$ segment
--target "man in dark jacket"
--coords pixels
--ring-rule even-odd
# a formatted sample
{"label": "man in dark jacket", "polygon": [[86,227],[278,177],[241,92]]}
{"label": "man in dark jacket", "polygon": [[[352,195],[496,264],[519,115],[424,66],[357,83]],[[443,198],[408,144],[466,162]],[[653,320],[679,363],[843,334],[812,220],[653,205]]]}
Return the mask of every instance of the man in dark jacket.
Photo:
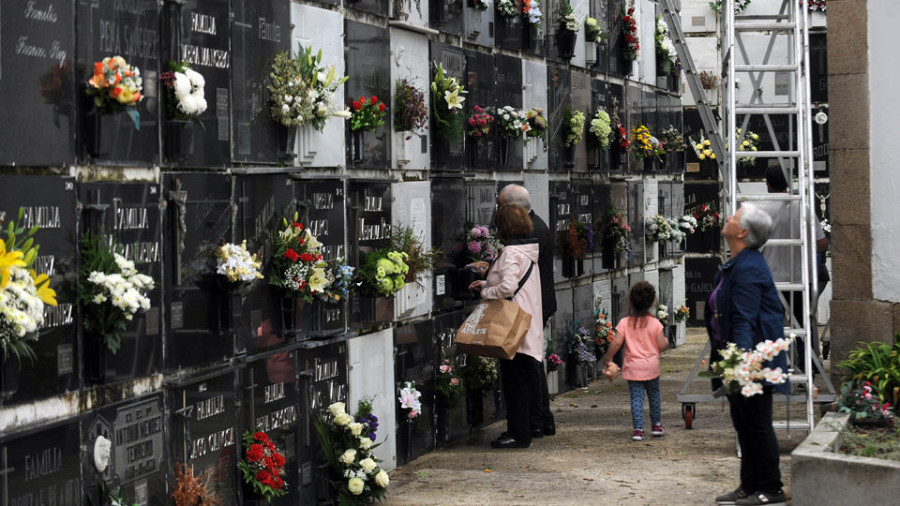
{"label": "man in dark jacket", "polygon": [[[541,283],[543,312],[542,317],[545,329],[549,319],[557,310],[556,294],[553,278],[553,263],[554,237],[547,225],[531,208],[530,192],[521,185],[511,184],[504,187],[498,195],[498,205],[509,204],[518,204],[528,209],[533,225],[533,236],[538,239],[539,251],[539,257],[538,261]],[[541,383],[537,399],[531,404],[537,408],[532,411],[532,437],[538,437],[555,434],[555,420],[549,406],[549,396],[544,365],[539,363]]]}

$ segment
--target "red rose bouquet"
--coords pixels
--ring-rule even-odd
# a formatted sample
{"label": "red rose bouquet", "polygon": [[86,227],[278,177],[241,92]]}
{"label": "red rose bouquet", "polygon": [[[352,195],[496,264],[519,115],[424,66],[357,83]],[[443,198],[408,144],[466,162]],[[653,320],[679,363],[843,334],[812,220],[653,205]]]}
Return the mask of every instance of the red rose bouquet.
{"label": "red rose bouquet", "polygon": [[362,96],[357,100],[351,101],[351,118],[350,120],[351,130],[367,130],[373,133],[379,125],[383,125],[385,121],[386,111],[386,107],[384,103],[378,100],[377,96],[372,95],[369,99]]}
{"label": "red rose bouquet", "polygon": [[636,20],[634,16],[635,7],[629,7],[627,11],[621,18],[622,28],[625,35],[625,44],[623,48],[625,59],[632,61],[637,60],[639,56],[640,46]]}
{"label": "red rose bouquet", "polygon": [[283,218],[283,228],[275,234],[273,244],[273,268],[269,277],[269,283],[279,288],[286,297],[302,297],[307,303],[316,298],[327,300],[326,289],[334,280],[333,273],[320,252],[321,244],[314,235],[299,222],[296,213],[292,221]]}
{"label": "red rose bouquet", "polygon": [[273,499],[285,495],[287,483],[283,480],[285,459],[283,455],[279,453],[274,443],[265,432],[259,431],[253,432],[245,431],[243,435],[243,444],[246,456],[238,463],[238,467],[242,471],[245,483],[251,486],[254,492],[264,497],[268,503]]}

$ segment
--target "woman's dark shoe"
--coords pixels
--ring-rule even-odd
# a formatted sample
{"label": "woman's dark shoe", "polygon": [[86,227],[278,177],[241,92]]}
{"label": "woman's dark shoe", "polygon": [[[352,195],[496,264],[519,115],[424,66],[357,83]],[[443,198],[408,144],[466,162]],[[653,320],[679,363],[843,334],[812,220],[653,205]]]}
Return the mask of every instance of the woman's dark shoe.
{"label": "woman's dark shoe", "polygon": [[544,427],[542,431],[544,436],[552,436],[556,434],[556,430],[555,426],[553,427]]}
{"label": "woman's dark shoe", "polygon": [[500,449],[509,448],[528,448],[531,444],[522,442],[510,437],[503,437],[498,439],[491,442],[492,448]]}

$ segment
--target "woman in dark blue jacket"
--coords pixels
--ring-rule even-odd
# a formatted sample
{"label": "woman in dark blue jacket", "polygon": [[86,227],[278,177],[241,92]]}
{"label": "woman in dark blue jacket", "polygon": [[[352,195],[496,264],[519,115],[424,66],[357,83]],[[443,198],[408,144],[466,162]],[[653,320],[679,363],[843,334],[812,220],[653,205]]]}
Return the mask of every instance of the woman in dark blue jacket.
{"label": "woman in dark blue jacket", "polygon": [[[733,342],[741,348],[750,350],[765,340],[775,340],[783,337],[784,310],[768,266],[759,250],[766,242],[773,228],[772,219],[764,211],[751,204],[744,204],[734,215],[727,218],[722,233],[729,247],[730,258],[721,268],[715,279],[715,287],[708,300],[707,327],[712,344],[712,360],[719,361],[718,351]],[[745,398],[740,392],[728,395],[731,417],[736,430],[741,451],[740,486],[732,492],[716,498],[718,504],[755,505],[760,504],[776,504],[785,502],[779,466],[779,454],[778,443],[772,425],[772,399],[773,387],[786,393],[789,389],[788,383],[775,386],[765,383],[762,394]],[[787,368],[786,355],[782,352],[764,366]]]}

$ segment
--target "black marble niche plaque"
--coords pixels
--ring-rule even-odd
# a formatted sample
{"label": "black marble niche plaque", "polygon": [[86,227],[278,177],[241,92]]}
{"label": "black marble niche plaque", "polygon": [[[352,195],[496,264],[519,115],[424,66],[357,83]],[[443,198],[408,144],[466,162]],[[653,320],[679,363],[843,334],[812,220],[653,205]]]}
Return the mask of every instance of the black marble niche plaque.
{"label": "black marble niche plaque", "polygon": [[[346,247],[345,196],[345,182],[341,179],[296,179],[294,185],[295,198],[303,222],[322,245],[321,251],[324,259],[329,260],[342,259],[344,264],[348,264]],[[341,333],[345,330],[347,317],[346,304],[347,296],[337,303],[318,301],[304,304],[301,326],[303,332],[312,337],[322,337]]]}
{"label": "black marble niche plaque", "polygon": [[276,53],[291,49],[290,3],[280,0],[232,0],[232,9],[235,17],[232,27],[232,94],[234,98],[232,115],[234,138],[231,157],[234,162],[247,163],[274,163],[278,161],[279,143],[284,128],[271,119],[270,110],[269,75]]}
{"label": "black marble niche plaque", "polygon": [[0,44],[4,48],[3,57],[0,61],[0,110],[4,110],[4,120],[0,125],[0,138],[4,139],[0,155],[0,165],[25,165],[69,166],[75,161],[73,129],[76,91],[84,94],[84,85],[80,82],[76,86],[75,56],[74,4],[70,1],[53,0],[41,2],[8,2],[4,4],[4,14],[0,22]]}
{"label": "black marble niche plaque", "polygon": [[182,121],[173,119],[170,112],[176,106],[173,92],[160,82],[160,91],[164,121],[162,131],[164,160],[166,164],[197,167],[219,167],[228,165],[230,160],[230,81],[231,53],[229,0],[187,0],[166,4],[167,26],[173,27],[166,41],[168,58],[162,65],[162,72],[168,71],[168,59],[187,63],[205,78],[204,96],[208,108],[198,116],[197,121]]}
{"label": "black marble niche plaque", "polygon": [[[496,83],[497,103],[498,107],[511,106],[517,109],[522,109],[523,105],[522,87],[522,64],[520,58],[497,54],[494,60],[496,68]],[[496,151],[494,167],[500,170],[515,171],[521,171],[523,166],[524,143],[523,138],[510,139],[498,136],[498,150]]]}
{"label": "black marble niche plaque", "polygon": [[4,380],[0,400],[0,405],[19,404],[77,389],[80,369],[76,344],[77,330],[74,319],[77,301],[75,244],[76,240],[75,197],[75,178],[59,176],[20,176],[0,176],[0,219],[3,231],[10,224],[16,221],[19,210],[23,210],[21,224],[27,228],[40,226],[34,238],[39,248],[38,255],[31,267],[39,274],[47,274],[50,278],[50,286],[57,294],[57,306],[44,305],[44,322],[39,331],[38,339],[29,343],[37,356],[36,360],[9,358],[3,363]]}
{"label": "black marble niche plaque", "polygon": [[137,271],[151,277],[156,285],[147,294],[150,300],[150,309],[136,313],[122,333],[121,346],[115,354],[108,350],[101,336],[91,335],[83,331],[85,377],[91,382],[110,383],[138,378],[159,371],[162,366],[162,264],[163,250],[161,220],[161,204],[160,185],[140,182],[92,182],[78,185],[78,201],[82,209],[80,233],[103,234],[120,246],[124,257],[134,262]]}
{"label": "black marble niche plaque", "polygon": [[[631,72],[631,67],[634,63],[625,59],[624,54],[624,37],[621,18],[626,13],[627,7],[626,0],[607,0],[608,13],[607,18],[609,21],[609,37],[607,44],[609,59],[609,64],[608,69],[610,73],[618,77],[625,77]],[[641,51],[652,50],[642,47]]]}
{"label": "black marble niche plaque", "polygon": [[719,199],[719,185],[714,182],[688,182],[683,185],[683,214],[697,217],[698,225],[696,232],[686,238],[686,251],[694,253],[714,253],[720,249],[721,237],[721,227],[716,227],[700,231],[700,210],[704,205],[722,214]]}
{"label": "black marble niche plaque", "polygon": [[[80,137],[79,160],[94,164],[129,165],[154,165],[159,163],[159,113],[161,105],[160,60],[162,43],[158,2],[151,0],[137,0],[129,2],[77,2],[76,18],[78,22],[77,41],[78,53],[76,79],[76,91]],[[123,57],[128,64],[139,69],[143,80],[143,98],[136,106],[139,117],[139,130],[127,113],[103,114],[94,104],[93,99],[86,91],[95,63],[116,55]],[[210,88],[207,82],[207,94]]]}
{"label": "black marble niche plaque", "polygon": [[[574,163],[573,171],[582,173],[587,172],[589,164],[587,153],[587,136],[588,138],[591,116],[591,77],[587,73],[579,71],[574,71],[570,73],[571,83],[571,107],[573,111],[581,111],[585,116],[584,128],[582,132],[582,141],[570,147],[566,148],[569,152],[566,156],[568,164]],[[564,130],[564,137],[568,132],[568,126]]]}
{"label": "black marble niche plaque", "polygon": [[331,500],[330,480],[330,466],[322,456],[314,424],[317,417],[325,413],[329,405],[336,402],[348,403],[348,360],[346,338],[339,337],[326,341],[309,341],[301,343],[302,349],[298,350],[300,406],[301,411],[297,431],[298,436],[299,494],[299,504],[320,504]]}
{"label": "black marble niche plaque", "polygon": [[[103,495],[104,487],[119,487],[128,504],[136,503],[141,505],[165,503],[167,496],[165,489],[168,456],[163,437],[166,421],[161,393],[104,407],[87,414],[82,425],[83,450],[82,454],[82,470],[88,504],[103,504],[107,498]],[[111,442],[109,464],[102,472],[95,466],[94,453],[96,439],[102,436]]]}
{"label": "black marble niche plaque", "polygon": [[420,399],[422,410],[416,418],[409,418],[410,409],[401,409],[397,403],[397,450],[398,467],[434,449],[433,415],[434,411],[435,365],[433,361],[434,355],[434,327],[431,319],[422,322],[396,327],[394,333],[395,352],[394,357],[394,372],[397,384],[397,391],[404,386],[405,382],[411,382],[422,395]]}
{"label": "black marble niche plaque", "polygon": [[809,34],[810,72],[810,96],[813,103],[828,103],[827,35],[825,32]]}
{"label": "black marble niche plaque", "polygon": [[[300,394],[296,377],[296,351],[285,351],[266,354],[260,358],[248,363],[243,372],[242,395],[247,407],[245,412],[243,430],[252,431],[262,430],[267,433],[285,459],[284,468],[287,494],[273,501],[273,504],[297,504],[298,487],[296,481],[298,474],[298,465],[297,444],[298,426],[301,417]],[[265,504],[264,500],[245,487],[244,504]]]}
{"label": "black marble niche plaque", "polygon": [[551,181],[549,185],[550,201],[550,215],[547,223],[551,233],[555,235],[554,268],[554,281],[558,283],[570,278],[576,277],[584,273],[584,262],[573,258],[570,254],[566,238],[567,233],[570,222],[575,216],[576,211],[575,202],[575,196],[570,181]]}
{"label": "black marble niche plaque", "polygon": [[463,27],[463,9],[466,8],[465,4],[466,0],[449,0],[445,1],[435,0],[420,0],[423,1],[429,1],[429,10],[430,26],[439,31],[457,35],[462,35]]}
{"label": "black marble niche plaque", "polygon": [[512,51],[519,51],[525,46],[525,22],[522,16],[518,15],[511,17],[507,17],[503,15],[497,10],[495,10],[494,20],[494,34],[496,46],[505,49]]}
{"label": "black marble niche plaque", "polygon": [[594,268],[595,252],[599,251],[599,236],[596,224],[600,215],[597,213],[599,204],[595,187],[590,180],[577,180],[571,182],[572,202],[572,211],[576,219],[591,227],[591,236],[588,242],[583,261],[583,276],[590,276],[595,272]]}
{"label": "black marble niche plaque", "polygon": [[5,438],[0,444],[0,498],[5,504],[16,505],[29,505],[52,504],[63,506],[80,506],[84,504],[82,477],[81,473],[79,419],[70,419],[53,427],[25,434]]}
{"label": "black marble niche plaque", "polygon": [[566,162],[564,125],[566,113],[571,104],[571,71],[559,64],[548,64],[548,71],[548,139],[550,151],[549,156],[549,171],[554,172],[564,172],[568,170]]}
{"label": "black marble niche plaque", "polygon": [[[496,117],[496,112],[498,107],[505,104],[498,103],[498,84],[495,79],[502,78],[495,72],[494,63],[494,56],[473,50],[465,51],[467,68],[465,85],[467,92],[465,104],[466,118],[470,117],[476,113],[475,109],[476,105]],[[499,147],[499,140],[495,127],[490,134],[480,137],[467,134],[465,138],[465,168],[472,170],[492,170],[498,163],[496,151]]]}
{"label": "black marble niche plaque", "polygon": [[[445,128],[439,128],[432,111],[431,126],[430,130],[432,141],[432,170],[443,172],[460,172],[464,165],[464,140],[465,132],[464,123],[467,118],[465,110],[454,109],[454,113],[447,118],[452,121],[460,124],[459,135],[455,137],[447,133]],[[436,70],[437,64],[441,64],[444,70],[445,78],[455,77],[461,85],[465,86],[466,60],[465,55],[462,50],[448,45],[435,42],[430,42],[430,51],[432,63],[429,76],[430,81],[433,82]],[[432,98],[432,108],[435,102]],[[446,116],[448,111],[442,111]]]}
{"label": "black marble niche plaque", "polygon": [[466,217],[468,222],[487,227],[493,227],[493,217],[496,207],[496,201],[498,194],[498,187],[496,182],[492,181],[480,181],[471,183],[466,185]]}
{"label": "black marble niche plaque", "polygon": [[[813,168],[815,177],[829,177],[830,173],[829,166],[829,154],[830,150],[829,143],[829,123],[819,124],[815,122],[812,126],[813,158]],[[827,109],[821,109],[817,112],[827,112]]]}
{"label": "black marble niche plaque", "polygon": [[[348,99],[351,102],[363,97],[371,100],[374,97],[389,106],[391,102],[390,49],[388,29],[353,21],[345,21],[346,62],[347,74],[354,77],[346,83]],[[371,132],[366,130],[352,130],[350,121],[345,121],[348,138],[347,143],[347,163],[349,168],[369,168],[382,169],[390,167],[391,114],[389,109],[384,118],[384,123]]]}
{"label": "black marble niche plaque", "polygon": [[[381,248],[388,248],[390,243],[391,205],[391,188],[389,180],[349,180],[348,185],[347,216],[348,249],[348,264],[358,269],[362,266],[366,254]],[[350,327],[356,329],[365,324],[367,320],[378,321],[393,320],[393,301],[390,301],[390,310],[387,309],[388,304],[383,297],[376,297],[374,303],[379,306],[375,308],[376,318],[370,315],[368,310],[362,311],[374,302],[368,297],[363,297],[360,293],[352,294],[349,302],[350,310]]]}
{"label": "black marble niche plaque", "polygon": [[[293,180],[288,172],[257,173],[246,172],[235,175],[233,198],[237,207],[236,228],[233,233],[235,243],[246,240],[248,250],[257,252],[262,262],[262,272],[267,273],[272,267],[273,236],[284,226],[283,221],[286,217],[290,222],[297,208],[293,193]],[[283,344],[294,339],[294,335],[284,332],[294,326],[289,322],[294,316],[292,311],[282,311],[282,307],[289,308],[290,300],[272,286],[263,281],[255,284],[242,300],[241,316],[236,326],[236,348],[238,353],[263,349]]]}
{"label": "black marble niche plaque", "polygon": [[685,286],[686,304],[690,310],[689,324],[696,325],[704,325],[706,320],[705,308],[707,299],[714,288],[714,278],[722,261],[717,257],[686,257],[685,262]]}
{"label": "black marble niche plaque", "polygon": [[[164,216],[164,232],[167,262],[165,262],[166,342],[166,369],[171,370],[200,365],[221,363],[234,355],[234,340],[235,320],[239,320],[242,301],[240,293],[231,290],[224,276],[216,274],[215,254],[218,247],[227,242],[232,242],[232,176],[224,173],[192,172],[168,172],[163,174],[163,198],[167,204]],[[265,280],[257,280],[256,284],[264,284]]]}
{"label": "black marble niche plaque", "polygon": [[[606,83],[609,96],[609,107],[608,112],[611,119],[611,127],[615,135],[617,133],[616,122],[618,121],[625,128],[626,135],[628,134],[627,115],[627,109],[625,104],[624,87],[621,85],[613,83]],[[610,162],[610,172],[615,173],[623,173],[627,170],[628,164],[628,152],[623,152],[617,148],[617,136],[611,143],[609,152]]]}
{"label": "black marble niche plaque", "polygon": [[223,505],[240,505],[240,472],[237,467],[238,459],[243,458],[242,435],[239,426],[242,409],[237,402],[236,387],[239,383],[237,370],[232,370],[192,380],[186,383],[170,385],[167,389],[168,429],[171,435],[167,442],[168,450],[173,457],[169,467],[169,487],[175,487],[175,466],[181,463],[193,467],[194,475],[206,480],[207,489],[216,495]]}
{"label": "black marble niche plaque", "polygon": [[630,236],[631,246],[631,251],[629,255],[629,267],[639,266],[644,263],[644,259],[645,243],[655,247],[656,242],[649,242],[645,235],[647,216],[644,216],[643,181],[627,181],[627,195],[628,203],[627,207],[628,221],[632,229]]}
{"label": "black marble niche plaque", "polygon": [[464,179],[455,177],[438,177],[431,180],[432,194],[431,204],[432,228],[432,247],[442,250],[442,255],[434,269],[434,306],[436,310],[444,310],[460,306],[456,294],[463,293],[469,296],[467,286],[462,286],[469,278],[460,270],[467,262],[464,245],[466,214],[466,188]]}

